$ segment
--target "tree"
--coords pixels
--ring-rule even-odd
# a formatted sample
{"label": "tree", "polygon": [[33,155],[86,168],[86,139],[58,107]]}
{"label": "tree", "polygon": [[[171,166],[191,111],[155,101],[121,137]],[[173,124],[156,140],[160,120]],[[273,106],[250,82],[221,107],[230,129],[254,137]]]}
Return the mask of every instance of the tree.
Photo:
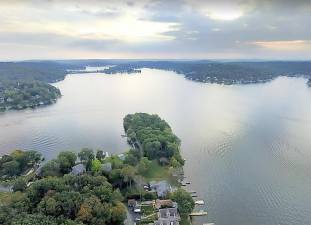
{"label": "tree", "polygon": [[132,182],[132,181],[134,178],[136,171],[134,167],[129,165],[126,166],[121,169],[121,174],[123,178],[123,181],[131,186]]}
{"label": "tree", "polygon": [[112,217],[112,222],[116,224],[123,224],[123,223],[126,218],[126,210],[124,205],[120,202],[119,202],[113,207],[112,208],[112,213],[111,211]]}
{"label": "tree", "polygon": [[131,149],[126,156],[125,161],[124,159],[124,164],[128,164],[132,166],[136,166],[138,163],[140,159],[140,154],[138,150]]}
{"label": "tree", "polygon": [[20,175],[20,166],[19,162],[18,162],[14,160],[12,161],[7,162],[2,165],[2,170],[5,175],[14,176],[18,175],[19,173]]}
{"label": "tree", "polygon": [[95,159],[93,161],[92,159],[91,166],[91,171],[94,173],[96,173],[100,171],[102,167],[102,165],[100,161],[101,160]]}
{"label": "tree", "polygon": [[58,224],[55,218],[48,216],[47,216],[40,214],[27,214],[23,213],[15,216],[12,220],[10,224],[13,225],[35,225],[33,224],[40,225],[45,225],[47,224],[52,225],[56,225]]}
{"label": "tree", "polygon": [[96,154],[96,158],[101,161],[102,160],[105,158],[104,152],[102,150],[98,150]]}
{"label": "tree", "polygon": [[75,164],[77,157],[75,153],[73,152],[68,151],[64,152],[60,152],[57,159],[58,162],[60,167],[60,171],[64,174],[65,174],[70,172],[72,168]]}
{"label": "tree", "polygon": [[152,162],[147,159],[149,158],[143,157],[139,163],[138,166],[138,170],[139,174],[143,175],[144,174],[149,170],[151,163]]}
{"label": "tree", "polygon": [[55,176],[61,176],[60,165],[58,161],[56,160],[50,160],[52,161],[48,161],[41,169],[41,175],[42,177]]}
{"label": "tree", "polygon": [[173,201],[177,202],[178,206],[178,209],[181,214],[188,214],[192,212],[194,208],[195,204],[193,199],[189,193],[183,189],[179,188],[178,190],[172,193],[172,197],[171,195]]}
{"label": "tree", "polygon": [[101,224],[105,224],[111,220],[111,211],[109,207],[106,203],[102,203],[98,198],[94,196],[90,196],[89,198],[85,199],[78,212],[77,217],[78,221],[80,221],[86,224],[96,224],[100,225]]}
{"label": "tree", "polygon": [[91,164],[93,159],[95,158],[94,153],[92,149],[84,148],[78,153],[78,156],[81,162],[86,166],[86,170],[89,171],[91,170]]}
{"label": "tree", "polygon": [[27,188],[27,184],[25,180],[22,178],[20,178],[16,180],[13,186],[13,191],[15,192],[19,191],[23,191]]}

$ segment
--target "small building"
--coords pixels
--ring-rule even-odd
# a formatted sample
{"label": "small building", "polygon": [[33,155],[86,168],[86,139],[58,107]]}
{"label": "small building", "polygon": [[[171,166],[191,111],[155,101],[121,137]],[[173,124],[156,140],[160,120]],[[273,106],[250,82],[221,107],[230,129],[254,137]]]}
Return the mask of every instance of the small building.
{"label": "small building", "polygon": [[112,168],[112,164],[109,162],[102,164],[102,171],[107,172],[107,173],[111,172]]}
{"label": "small building", "polygon": [[150,182],[150,189],[156,192],[158,197],[161,198],[165,197],[170,191],[171,193],[172,188],[171,187],[168,183],[168,182],[164,180],[165,181],[153,182],[155,181]]}
{"label": "small building", "polygon": [[177,208],[167,208],[163,209],[159,209],[158,216],[158,220],[153,223],[155,225],[179,225],[180,217],[178,213]]}
{"label": "small building", "polygon": [[120,160],[124,161],[126,157],[125,158],[125,154],[119,154],[118,157]]}
{"label": "small building", "polygon": [[72,172],[71,170],[70,174],[75,175],[81,175],[85,173],[86,171],[86,169],[84,165],[82,164],[77,164],[79,165],[74,165],[76,166],[72,167]]}
{"label": "small building", "polygon": [[159,219],[174,219],[179,220],[180,218],[179,214],[178,213],[177,208],[166,208],[162,209],[159,209],[158,216]]}
{"label": "small building", "polygon": [[179,221],[167,219],[161,219],[156,221],[151,225],[179,225]]}

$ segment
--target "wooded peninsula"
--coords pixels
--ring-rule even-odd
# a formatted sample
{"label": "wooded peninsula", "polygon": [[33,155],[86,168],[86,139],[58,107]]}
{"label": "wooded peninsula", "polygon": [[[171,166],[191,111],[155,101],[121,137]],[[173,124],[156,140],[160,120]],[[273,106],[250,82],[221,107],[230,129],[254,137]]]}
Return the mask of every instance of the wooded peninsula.
{"label": "wooded peninsula", "polygon": [[[6,225],[29,224],[71,225],[96,224],[100,225],[111,224],[123,224],[127,216],[127,211],[135,215],[134,221],[138,224],[158,224],[157,221],[169,220],[170,224],[188,224],[188,215],[193,211],[195,203],[190,193],[181,188],[179,179],[176,174],[181,171],[184,161],[180,154],[180,140],[173,133],[169,125],[157,115],[151,115],[144,113],[128,114],[124,119],[124,127],[128,141],[133,148],[123,154],[115,155],[110,155],[102,150],[82,149],[78,154],[72,151],[60,152],[57,158],[40,164],[43,159],[40,153],[33,151],[15,151],[8,155],[0,156],[0,176],[2,182],[8,182],[12,184],[12,192],[0,192],[0,223]],[[161,217],[166,210],[175,215],[168,218]]]}

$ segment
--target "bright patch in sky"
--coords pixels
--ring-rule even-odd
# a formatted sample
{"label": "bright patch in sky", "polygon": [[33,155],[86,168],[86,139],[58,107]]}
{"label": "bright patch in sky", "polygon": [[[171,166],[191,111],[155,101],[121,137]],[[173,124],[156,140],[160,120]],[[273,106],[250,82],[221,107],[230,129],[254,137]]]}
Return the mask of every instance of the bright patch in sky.
{"label": "bright patch in sky", "polygon": [[254,44],[261,47],[273,50],[284,51],[291,51],[304,50],[308,50],[308,52],[311,48],[311,41],[307,40],[293,40],[289,41],[257,41],[252,44]]}
{"label": "bright patch in sky", "polygon": [[228,21],[235,20],[241,17],[244,14],[240,11],[228,10],[220,10],[218,11],[212,11],[208,13],[207,12],[207,16],[211,18],[212,19],[217,20],[221,20]]}

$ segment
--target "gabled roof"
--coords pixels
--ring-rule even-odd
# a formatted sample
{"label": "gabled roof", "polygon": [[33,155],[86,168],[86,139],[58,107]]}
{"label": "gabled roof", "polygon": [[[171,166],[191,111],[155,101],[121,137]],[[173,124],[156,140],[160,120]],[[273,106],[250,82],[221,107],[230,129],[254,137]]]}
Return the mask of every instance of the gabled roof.
{"label": "gabled roof", "polygon": [[84,165],[83,164],[79,164],[77,165],[73,167],[72,166],[72,170],[70,174],[74,175],[78,175],[82,174],[86,172],[86,169]]}

